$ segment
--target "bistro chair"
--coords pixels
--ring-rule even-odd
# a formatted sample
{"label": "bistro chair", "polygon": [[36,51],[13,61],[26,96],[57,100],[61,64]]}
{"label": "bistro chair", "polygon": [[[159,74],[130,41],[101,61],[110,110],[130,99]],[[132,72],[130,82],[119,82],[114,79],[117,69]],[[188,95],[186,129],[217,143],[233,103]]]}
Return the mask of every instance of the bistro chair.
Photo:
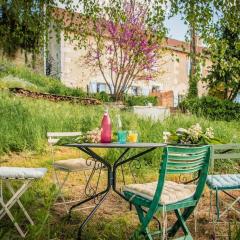
{"label": "bistro chair", "polygon": [[[207,177],[210,155],[210,146],[197,146],[193,147],[187,146],[169,146],[164,149],[160,166],[158,181],[144,184],[133,184],[127,185],[123,188],[123,192],[126,198],[135,206],[140,222],[140,226],[133,234],[132,239],[137,239],[140,235],[144,235],[146,239],[152,240],[155,235],[162,235],[163,239],[167,236],[173,238],[181,227],[185,236],[177,239],[184,239],[188,240],[193,239],[189,230],[186,224],[187,220],[193,212],[202,194]],[[196,184],[184,184],[166,180],[166,176],[169,174],[194,174],[199,173],[199,178]],[[151,233],[148,226],[153,217],[159,212],[161,212],[163,216],[162,229]],[[177,218],[177,220],[171,228],[167,231],[167,212],[174,211]]]}
{"label": "bistro chair", "polygon": [[[233,163],[231,166],[231,173],[221,173],[217,172],[216,165],[221,164],[221,169],[229,163],[232,163],[236,160],[240,160],[240,144],[220,144],[218,145],[213,145],[212,157],[211,166],[211,175],[208,176],[206,181],[207,185],[210,190],[210,212],[208,212],[212,214],[212,220],[214,228],[215,233],[215,224],[221,220],[225,221],[224,218],[231,211],[235,212],[240,218],[240,209],[239,207],[240,199],[239,192],[237,196],[233,194],[233,191],[240,190],[240,179],[239,168],[235,169],[235,173],[233,173],[234,167]],[[217,214],[213,213],[213,196],[215,192],[216,213]],[[221,203],[225,209],[222,209],[222,213],[220,210]],[[226,198],[220,198],[221,192],[223,197],[224,194]],[[229,201],[226,200],[229,199]]]}
{"label": "bistro chair", "polygon": [[[57,203],[55,203],[55,205],[59,204],[63,204],[67,213],[69,212],[68,205],[68,204],[76,202],[76,200],[72,201],[66,201],[65,199],[62,191],[69,177],[70,173],[83,172],[85,177],[85,179],[87,182],[85,190],[86,195],[87,193],[87,189],[88,187],[90,192],[95,191],[94,187],[90,186],[90,179],[93,175],[95,171],[101,167],[95,160],[81,158],[67,159],[55,161],[55,153],[54,148],[55,150],[54,144],[56,144],[61,137],[71,137],[78,136],[82,133],[80,132],[48,132],[47,135],[51,150],[52,154],[53,165],[55,181],[58,189],[58,194],[56,198],[60,197],[62,201],[63,202]],[[87,177],[86,172],[87,171],[88,171],[90,170],[92,171],[89,178]],[[61,181],[60,177],[60,172],[65,173],[63,174],[65,175]]]}
{"label": "bistro chair", "polygon": [[[11,208],[17,203],[20,208],[31,225],[34,225],[34,223],[27,211],[20,200],[21,197],[24,193],[30,187],[31,183],[35,180],[40,179],[44,176],[47,171],[47,168],[31,168],[11,167],[0,167],[0,177],[1,181],[0,192],[0,203],[1,207],[0,214],[0,221],[7,214],[10,219],[23,239],[26,236],[27,232],[24,232],[16,220],[11,212]],[[6,197],[3,190],[5,184],[12,196],[6,202]],[[13,181],[21,181],[22,185],[16,190],[12,184]]]}

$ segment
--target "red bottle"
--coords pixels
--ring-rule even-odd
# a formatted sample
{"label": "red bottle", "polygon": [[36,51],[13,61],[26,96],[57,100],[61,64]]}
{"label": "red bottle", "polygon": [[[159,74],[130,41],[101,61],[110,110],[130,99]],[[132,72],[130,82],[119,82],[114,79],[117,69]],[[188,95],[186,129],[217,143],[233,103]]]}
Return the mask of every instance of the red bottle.
{"label": "red bottle", "polygon": [[107,111],[106,109],[102,120],[101,127],[101,143],[110,143],[111,141],[112,132],[111,129],[111,121],[108,113],[108,109]]}

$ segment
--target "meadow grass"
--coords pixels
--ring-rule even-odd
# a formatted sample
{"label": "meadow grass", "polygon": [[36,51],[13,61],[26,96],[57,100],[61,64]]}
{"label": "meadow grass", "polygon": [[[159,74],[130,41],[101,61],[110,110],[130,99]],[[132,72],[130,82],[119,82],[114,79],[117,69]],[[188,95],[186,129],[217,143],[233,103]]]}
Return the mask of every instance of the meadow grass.
{"label": "meadow grass", "polygon": [[70,88],[64,85],[58,78],[48,77],[42,74],[37,73],[26,67],[21,66],[21,67],[14,65],[7,61],[0,61],[0,89],[19,87],[30,90],[35,91],[50,93],[60,95],[64,95],[82,97],[86,97],[84,96],[88,95],[79,88]]}
{"label": "meadow grass", "polygon": [[[72,104],[63,102],[59,103],[50,102],[46,100],[36,100],[13,96],[5,90],[0,92],[0,132],[1,136],[0,141],[0,155],[11,152],[32,151],[42,152],[46,147],[46,135],[48,131],[87,131],[100,126],[104,108],[103,106],[83,106],[76,104]],[[123,129],[130,130],[135,130],[139,133],[140,141],[155,142],[162,142],[162,131],[174,131],[180,127],[186,128],[198,122],[205,128],[210,127],[214,128],[215,136],[225,142],[240,142],[240,126],[238,122],[212,121],[204,118],[200,118],[192,115],[185,115],[181,114],[172,116],[162,122],[158,121],[154,122],[149,119],[143,119],[139,118],[129,110],[123,110],[121,111],[113,107],[109,109],[112,120],[113,132],[116,132],[116,115],[120,113],[123,124]],[[152,154],[153,159],[156,158]]]}

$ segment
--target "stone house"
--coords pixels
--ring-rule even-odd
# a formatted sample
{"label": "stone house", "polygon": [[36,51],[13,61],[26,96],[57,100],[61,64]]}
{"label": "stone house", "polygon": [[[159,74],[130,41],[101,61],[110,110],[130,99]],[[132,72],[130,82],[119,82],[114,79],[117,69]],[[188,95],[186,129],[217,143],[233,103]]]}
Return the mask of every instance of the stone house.
{"label": "stone house", "polygon": [[[85,91],[93,93],[103,91],[107,92],[109,91],[105,82],[98,68],[93,69],[84,63],[84,57],[87,53],[87,49],[77,49],[75,44],[64,38],[64,32],[59,33],[58,40],[54,32],[50,32],[48,46],[48,54],[43,54],[41,67],[39,68],[47,75],[51,75],[61,80],[65,85],[70,87],[81,88]],[[135,95],[150,95],[154,93],[156,95],[167,92],[171,92],[172,100],[167,105],[172,106],[176,106],[181,99],[188,91],[188,86],[190,65],[190,61],[188,54],[190,46],[186,42],[175,40],[177,39],[166,38],[164,44],[167,49],[160,61],[164,62],[164,64],[160,64],[162,73],[154,79],[150,81],[135,81],[128,93]],[[207,59],[205,66],[201,66],[201,74],[203,77],[207,75],[207,66],[211,64]],[[203,95],[206,90],[201,82],[199,85],[199,95]],[[20,59],[24,59],[21,53],[19,53],[16,58],[18,63],[24,63]],[[198,51],[202,51],[203,47],[199,41],[198,47]],[[59,9],[60,12],[65,10]],[[91,37],[88,38],[91,42]]]}
{"label": "stone house", "polygon": [[[107,86],[98,68],[93,69],[84,63],[84,57],[87,53],[87,49],[77,49],[73,43],[64,39],[64,34],[61,32],[60,42],[57,41],[55,35],[51,36],[49,43],[49,54],[50,62],[46,65],[50,64],[51,69],[48,69],[48,74],[58,76],[61,81],[66,85],[72,87],[81,88],[86,91],[93,93],[103,91],[108,92]],[[153,92],[163,92],[172,91],[173,98],[172,105],[176,106],[180,100],[188,91],[188,87],[190,64],[190,60],[188,56],[189,46],[186,42],[176,40],[170,38],[166,38],[166,42],[167,50],[161,60],[165,64],[160,64],[162,74],[150,81],[135,81],[128,93],[135,95],[149,95]],[[204,77],[207,73],[207,67],[210,63],[206,62],[205,66],[201,66],[201,75]],[[206,90],[201,82],[199,85],[199,95],[203,95]],[[202,51],[203,47],[198,45],[198,51]]]}

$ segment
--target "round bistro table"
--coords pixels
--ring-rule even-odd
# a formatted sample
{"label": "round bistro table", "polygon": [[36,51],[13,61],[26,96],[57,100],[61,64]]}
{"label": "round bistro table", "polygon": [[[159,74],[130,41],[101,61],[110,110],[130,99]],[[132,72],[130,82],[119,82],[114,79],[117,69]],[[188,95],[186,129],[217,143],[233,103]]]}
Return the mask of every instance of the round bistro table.
{"label": "round bistro table", "polygon": [[[81,238],[82,231],[84,227],[93,216],[96,211],[100,206],[106,198],[109,192],[112,191],[116,192],[120,196],[126,200],[124,196],[116,187],[116,173],[118,168],[124,164],[137,159],[146,154],[158,148],[166,147],[166,144],[162,143],[127,143],[123,144],[117,143],[86,143],[78,144],[72,143],[74,144],[67,144],[63,146],[69,147],[73,147],[77,148],[88,155],[92,158],[100,163],[107,171],[107,184],[106,189],[100,192],[96,193],[72,206],[69,211],[69,217],[71,217],[71,213],[73,209],[87,202],[93,200],[91,199],[100,198],[96,205],[89,214],[80,226],[78,232],[78,239],[82,239]],[[108,149],[124,149],[117,159],[113,159],[113,165],[108,161],[95,152],[94,150],[99,148]],[[132,149],[141,149],[140,152],[125,159],[126,153]]]}

